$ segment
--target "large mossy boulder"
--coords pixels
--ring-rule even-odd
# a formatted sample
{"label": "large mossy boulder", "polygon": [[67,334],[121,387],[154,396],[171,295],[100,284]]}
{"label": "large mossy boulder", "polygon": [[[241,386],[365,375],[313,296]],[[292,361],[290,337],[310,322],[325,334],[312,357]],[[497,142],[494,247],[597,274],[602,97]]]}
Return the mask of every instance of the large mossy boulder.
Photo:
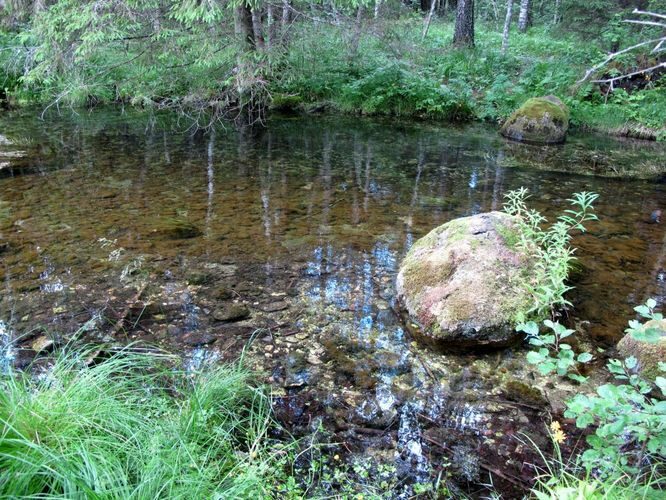
{"label": "large mossy boulder", "polygon": [[666,362],[666,320],[650,320],[644,326],[645,329],[655,329],[660,331],[661,335],[660,339],[655,343],[635,339],[629,334],[625,335],[616,346],[621,357],[626,358],[632,356],[636,358],[638,362],[637,368],[641,376],[647,380],[654,381],[657,376],[664,375],[659,369],[659,362]]}
{"label": "large mossy boulder", "polygon": [[398,301],[417,332],[446,348],[502,347],[513,343],[519,336],[515,330],[516,322],[529,310],[533,300],[526,286],[534,272],[533,262],[525,252],[517,247],[519,236],[514,217],[501,212],[491,212],[454,220],[435,229],[414,244],[401,264],[397,280]]}
{"label": "large mossy boulder", "polygon": [[516,141],[534,144],[556,144],[564,142],[568,128],[569,116],[568,108],[559,98],[552,96],[530,98],[506,120],[500,131],[503,136]]}

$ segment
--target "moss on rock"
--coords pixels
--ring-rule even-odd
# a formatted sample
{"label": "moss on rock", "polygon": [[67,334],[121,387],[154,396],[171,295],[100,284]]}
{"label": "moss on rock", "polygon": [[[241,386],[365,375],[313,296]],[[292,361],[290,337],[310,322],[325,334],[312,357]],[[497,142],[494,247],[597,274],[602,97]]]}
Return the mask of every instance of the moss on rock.
{"label": "moss on rock", "polygon": [[271,101],[270,110],[286,113],[296,112],[302,110],[303,106],[303,101],[302,96],[290,94],[273,94]]}
{"label": "moss on rock", "polygon": [[564,142],[568,128],[569,118],[569,111],[565,104],[555,96],[530,98],[508,118],[501,129],[501,134],[510,139],[522,142],[536,144],[555,144]]}
{"label": "moss on rock", "polygon": [[[514,328],[517,319],[526,314],[533,302],[525,282],[533,273],[533,264],[529,256],[516,247],[517,236],[513,217],[499,211],[454,220],[435,229],[414,244],[401,264],[397,282],[398,299],[407,313],[418,325],[422,334],[441,343],[455,348],[479,346],[497,346],[509,344],[518,337]],[[514,243],[508,246],[507,240]]]}

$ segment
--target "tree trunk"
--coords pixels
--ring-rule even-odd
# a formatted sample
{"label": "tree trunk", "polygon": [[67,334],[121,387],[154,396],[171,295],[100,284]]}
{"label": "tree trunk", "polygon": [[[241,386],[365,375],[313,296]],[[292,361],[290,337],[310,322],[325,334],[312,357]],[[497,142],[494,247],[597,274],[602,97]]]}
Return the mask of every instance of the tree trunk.
{"label": "tree trunk", "polygon": [[282,12],[282,17],[281,22],[283,31],[286,29],[291,21],[291,5],[289,0],[283,0],[282,3],[283,7]]}
{"label": "tree trunk", "polygon": [[493,18],[495,23],[497,23],[499,19],[499,14],[498,10],[497,1],[495,0],[491,0],[491,4],[493,13]]}
{"label": "tree trunk", "polygon": [[362,29],[363,7],[359,6],[357,9],[357,13],[354,28],[350,45],[350,59],[353,60],[357,58]]}
{"label": "tree trunk", "polygon": [[530,24],[530,18],[531,0],[521,0],[520,10],[518,24],[518,30],[522,33],[526,32]]}
{"label": "tree trunk", "polygon": [[507,9],[503,33],[501,52],[502,56],[505,55],[508,47],[509,41],[510,27],[512,18],[513,4],[513,0],[507,0]]}
{"label": "tree trunk", "polygon": [[474,0],[458,0],[455,27],[453,41],[453,45],[460,47],[474,47]]}
{"label": "tree trunk", "polygon": [[43,0],[35,0],[33,4],[33,14],[35,17],[40,13],[44,11],[46,7],[45,5],[45,1]]}
{"label": "tree trunk", "polygon": [[247,5],[241,5],[234,10],[234,23],[235,33],[241,42],[244,49],[250,50],[254,50],[255,44],[253,29],[252,16],[250,9]]}
{"label": "tree trunk", "polygon": [[560,10],[561,0],[556,0],[555,5],[554,20],[554,24],[557,24],[560,20]]}
{"label": "tree trunk", "polygon": [[252,8],[251,10],[252,30],[256,48],[261,50],[265,47],[263,31],[263,26],[262,13],[260,9],[256,8]]}
{"label": "tree trunk", "polygon": [[276,41],[276,27],[274,11],[274,5],[271,3],[267,3],[267,28],[266,47],[270,50]]}
{"label": "tree trunk", "polygon": [[433,15],[437,4],[437,0],[431,0],[431,6],[428,14],[426,18],[422,35],[422,42],[426,37],[428,33],[432,18]]}
{"label": "tree trunk", "polygon": [[382,0],[375,0],[374,13],[374,18],[377,19],[379,18],[381,3],[382,5]]}

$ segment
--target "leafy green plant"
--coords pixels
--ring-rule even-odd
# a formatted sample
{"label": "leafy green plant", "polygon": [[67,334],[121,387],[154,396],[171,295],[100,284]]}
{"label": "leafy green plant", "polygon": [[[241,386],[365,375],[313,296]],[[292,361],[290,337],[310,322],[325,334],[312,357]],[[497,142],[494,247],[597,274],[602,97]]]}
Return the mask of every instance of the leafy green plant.
{"label": "leafy green plant", "polygon": [[[645,467],[656,462],[663,462],[666,456],[666,377],[658,376],[653,380],[646,380],[638,374],[638,359],[632,356],[622,360],[612,359],[606,366],[616,381],[599,386],[595,395],[578,394],[567,404],[566,417],[575,419],[579,429],[594,426],[594,433],[586,437],[590,448],[581,455],[581,462],[589,470],[595,470],[599,477],[609,476],[618,472],[634,475],[641,473]],[[626,332],[637,340],[653,343],[660,340],[660,331],[655,335],[655,329],[632,319]],[[662,315],[654,311],[657,302],[651,299],[634,309],[647,320],[662,320]],[[660,362],[659,369],[666,372],[666,363]],[[661,392],[661,400],[654,397],[655,391]]]}
{"label": "leafy green plant", "polygon": [[540,333],[538,324],[532,321],[518,325],[517,330],[526,333],[529,344],[539,349],[528,352],[526,359],[528,363],[537,365],[538,371],[543,375],[548,375],[554,372],[560,376],[564,376],[581,383],[585,382],[588,378],[579,373],[577,367],[579,363],[586,363],[592,360],[592,354],[585,352],[576,355],[570,345],[562,341],[576,332],[573,329],[568,329],[559,323],[546,319],[542,324],[551,331],[547,333]]}
{"label": "leafy green plant", "polygon": [[528,190],[523,187],[506,194],[505,212],[517,218],[520,237],[519,245],[535,259],[535,275],[532,283],[528,285],[534,298],[534,304],[529,312],[540,318],[549,315],[553,316],[557,309],[572,305],[563,295],[572,288],[566,284],[575,250],[570,246],[573,231],[578,230],[585,233],[584,223],[598,219],[593,212],[593,204],[599,194],[588,192],[575,193],[569,201],[572,207],[564,211],[550,227],[544,230],[543,225],[547,220],[537,210],[527,208]]}
{"label": "leafy green plant", "polygon": [[[595,469],[598,475],[603,476],[618,468],[627,474],[637,474],[643,466],[657,460],[664,460],[666,456],[666,401],[660,401],[649,396],[654,387],[635,373],[637,362],[636,358],[630,357],[623,361],[613,360],[606,365],[619,384],[605,384],[597,388],[596,395],[577,394],[567,405],[566,417],[576,419],[576,424],[580,429],[595,425],[595,432],[586,438],[590,448],[581,455],[581,462],[589,469]],[[666,379],[661,378],[659,389],[666,397]]]}
{"label": "leafy green plant", "polygon": [[[642,323],[637,320],[629,320],[629,327],[624,331],[636,340],[647,342],[657,342],[661,337],[661,329],[653,326],[650,322]],[[656,301],[652,298],[647,300],[645,304],[635,307],[634,309],[639,315],[645,319],[657,321],[663,320],[663,314],[655,312],[654,309],[656,306]]]}
{"label": "leafy green plant", "polygon": [[349,111],[359,110],[367,114],[381,114],[401,116],[408,115],[447,119],[451,121],[462,121],[470,118],[473,114],[470,100],[471,94],[463,82],[452,81],[446,86],[432,78],[417,74],[400,64],[391,64],[379,68],[366,76],[344,86],[340,96],[340,101],[344,110]]}

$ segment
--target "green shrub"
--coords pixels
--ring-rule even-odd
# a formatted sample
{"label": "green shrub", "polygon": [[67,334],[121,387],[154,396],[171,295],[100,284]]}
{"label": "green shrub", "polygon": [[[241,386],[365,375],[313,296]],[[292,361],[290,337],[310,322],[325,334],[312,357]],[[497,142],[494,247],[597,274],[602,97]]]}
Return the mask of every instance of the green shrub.
{"label": "green shrub", "polygon": [[339,100],[344,111],[358,110],[366,114],[379,114],[399,116],[417,116],[433,118],[442,118],[453,121],[468,120],[472,115],[471,93],[464,83],[456,81],[447,85],[441,84],[436,80],[413,73],[398,63],[377,69],[365,77],[343,86]]}
{"label": "green shrub", "polygon": [[525,202],[528,196],[526,187],[506,193],[507,201],[504,206],[504,212],[517,217],[519,233],[521,237],[519,245],[529,253],[535,261],[536,272],[532,283],[528,285],[534,297],[534,305],[528,313],[533,313],[538,319],[548,315],[553,316],[556,310],[571,305],[564,295],[571,287],[566,284],[569,273],[574,251],[570,246],[573,230],[585,231],[584,223],[598,219],[593,212],[593,203],[598,198],[598,194],[587,192],[575,193],[569,201],[572,208],[564,211],[551,226],[546,229],[542,227],[546,220],[540,213],[533,209],[528,209]]}
{"label": "green shrub", "polygon": [[518,325],[517,330],[526,333],[529,344],[538,348],[529,352],[526,357],[528,363],[536,365],[541,375],[548,375],[554,372],[559,376],[566,376],[580,383],[588,380],[577,371],[577,364],[591,362],[592,354],[585,352],[576,355],[570,345],[561,341],[574,334],[576,330],[568,329],[559,323],[545,320],[544,325],[549,329],[549,333],[540,333],[538,325],[532,321]]}
{"label": "green shrub", "polygon": [[[657,474],[665,472],[653,469],[654,465],[663,465],[666,456],[666,377],[658,376],[653,380],[646,380],[638,375],[638,360],[632,356],[624,360],[612,359],[606,366],[616,381],[599,386],[595,395],[578,394],[567,404],[566,417],[575,419],[578,428],[594,427],[594,433],[586,437],[590,447],[580,457],[582,463],[588,471],[594,471],[597,476],[604,478],[625,474],[635,476],[643,476],[646,468],[653,479],[663,484],[663,478]],[[658,342],[661,335],[638,321],[632,319],[626,333],[643,342]],[[651,299],[645,304],[634,309],[647,320],[661,320],[663,315],[654,312],[655,301]],[[660,371],[666,371],[666,363],[660,363]],[[660,399],[650,396],[657,392],[661,393]]]}

